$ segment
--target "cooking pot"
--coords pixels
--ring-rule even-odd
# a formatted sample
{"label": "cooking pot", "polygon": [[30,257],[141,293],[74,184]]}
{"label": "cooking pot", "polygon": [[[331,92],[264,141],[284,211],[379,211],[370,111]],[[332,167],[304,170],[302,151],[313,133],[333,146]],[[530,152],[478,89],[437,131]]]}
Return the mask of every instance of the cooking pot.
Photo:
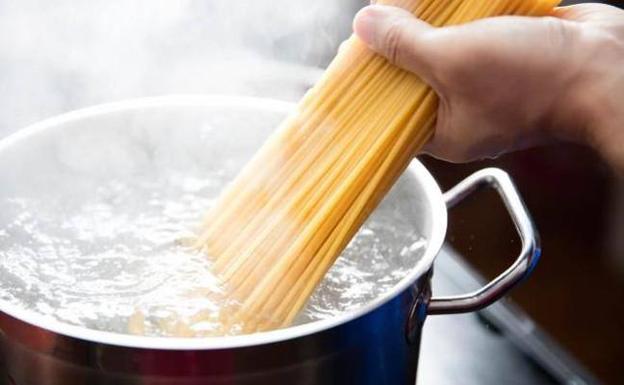
{"label": "cooking pot", "polygon": [[[485,169],[477,172],[444,194],[419,160],[414,160],[385,200],[413,214],[412,227],[427,239],[427,248],[410,272],[390,290],[363,306],[335,317],[283,329],[249,335],[203,338],[173,338],[127,335],[89,329],[54,320],[5,301],[0,302],[0,319],[2,355],[2,382],[17,385],[124,384],[174,385],[339,384],[415,384],[421,330],[427,315],[475,312],[499,299],[530,273],[540,255],[537,234],[523,203],[507,174],[497,169]],[[289,103],[255,98],[212,96],[174,96],[135,100],[93,107],[62,115],[24,129],[0,142],[0,201],[24,188],[46,195],[45,186],[68,185],[78,175],[132,173],[138,146],[149,146],[149,153],[167,153],[170,159],[183,159],[208,167],[211,160],[233,153],[251,155],[294,105]],[[430,282],[434,261],[444,241],[447,223],[447,210],[484,185],[495,188],[503,200],[520,235],[522,247],[519,257],[504,273],[476,292],[444,298],[431,296]],[[158,169],[147,156],[139,160],[152,169]]]}

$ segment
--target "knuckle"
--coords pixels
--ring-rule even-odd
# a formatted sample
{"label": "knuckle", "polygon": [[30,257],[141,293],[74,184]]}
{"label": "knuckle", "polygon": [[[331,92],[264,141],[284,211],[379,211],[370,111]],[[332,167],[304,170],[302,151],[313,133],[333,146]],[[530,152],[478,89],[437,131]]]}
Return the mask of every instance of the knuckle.
{"label": "knuckle", "polygon": [[404,54],[404,43],[406,38],[405,34],[406,28],[404,20],[397,18],[389,26],[386,32],[383,44],[385,48],[385,55],[390,62],[396,65],[401,65]]}
{"label": "knuckle", "polygon": [[592,45],[595,49],[597,56],[610,55],[608,56],[615,55],[620,61],[624,56],[624,39],[621,38],[624,36],[624,28],[621,34],[619,34],[607,29],[595,29],[586,33],[593,35],[589,38],[591,39]]}
{"label": "knuckle", "polygon": [[551,47],[556,47],[560,49],[570,49],[575,40],[575,35],[576,28],[574,28],[574,24],[562,19],[550,16],[543,19],[546,24],[546,38]]}

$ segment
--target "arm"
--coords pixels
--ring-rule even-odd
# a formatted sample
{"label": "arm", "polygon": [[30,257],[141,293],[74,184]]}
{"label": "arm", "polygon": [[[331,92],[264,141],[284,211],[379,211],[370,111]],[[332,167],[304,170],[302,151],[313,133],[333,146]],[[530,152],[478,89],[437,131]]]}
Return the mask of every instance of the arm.
{"label": "arm", "polygon": [[354,31],[369,46],[399,66],[417,74],[434,88],[440,98],[436,133],[424,151],[449,161],[462,162],[487,157],[555,140],[575,141],[595,147],[619,172],[624,172],[624,11],[605,5],[587,4],[555,9],[554,17],[535,18],[521,17],[498,17],[453,27],[433,28],[400,8],[374,5],[359,11],[354,22]]}

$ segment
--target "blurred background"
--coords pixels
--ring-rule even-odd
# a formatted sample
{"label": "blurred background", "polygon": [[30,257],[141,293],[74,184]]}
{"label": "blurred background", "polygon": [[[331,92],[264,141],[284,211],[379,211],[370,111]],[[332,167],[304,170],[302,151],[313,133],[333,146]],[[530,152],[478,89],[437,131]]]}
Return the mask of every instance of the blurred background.
{"label": "blurred background", "polygon": [[[349,35],[352,16],[366,2],[359,0],[222,0],[206,1],[184,0],[96,0],[87,2],[75,0],[0,0],[0,136],[4,136],[38,120],[64,112],[95,104],[136,97],[168,94],[215,93],[258,95],[295,101],[311,85],[334,54],[340,42]],[[624,357],[624,181],[615,177],[595,153],[579,146],[562,144],[508,155],[496,160],[465,165],[454,165],[427,158],[423,159],[443,188],[448,188],[475,170],[487,166],[502,167],[513,176],[541,232],[544,251],[542,261],[531,278],[511,296],[544,328],[607,384],[622,384],[624,377],[620,363]],[[485,193],[451,212],[448,240],[482,273],[490,278],[505,267],[518,248],[516,236],[504,210],[493,195]]]}

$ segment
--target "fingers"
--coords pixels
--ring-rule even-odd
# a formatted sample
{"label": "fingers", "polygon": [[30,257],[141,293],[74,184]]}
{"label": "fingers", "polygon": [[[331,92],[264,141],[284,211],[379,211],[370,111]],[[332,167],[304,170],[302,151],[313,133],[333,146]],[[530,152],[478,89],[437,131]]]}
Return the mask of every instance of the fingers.
{"label": "fingers", "polygon": [[354,22],[354,33],[372,49],[385,57],[394,64],[417,74],[430,84],[435,81],[432,70],[435,62],[428,35],[433,29],[430,25],[416,18],[408,11],[396,7],[377,5],[372,5],[361,10],[356,16]]}
{"label": "fingers", "polygon": [[399,66],[418,75],[436,91],[440,99],[435,135],[423,151],[450,161],[465,161],[497,155],[501,152],[521,148],[541,137],[562,104],[562,95],[567,94],[574,100],[578,75],[583,67],[583,49],[579,49],[581,21],[590,17],[604,25],[604,7],[598,16],[593,6],[558,8],[553,17],[538,18],[515,16],[490,18],[454,26],[435,28],[402,9],[388,6],[372,5],[360,11],[354,21],[354,33],[372,49]]}
{"label": "fingers", "polygon": [[621,17],[621,10],[616,7],[604,4],[594,3],[587,3],[583,4],[579,4],[554,8],[553,16],[567,20],[583,22],[586,21],[600,21],[614,15]]}
{"label": "fingers", "polygon": [[615,34],[620,37],[624,31],[624,27],[622,21],[622,11],[618,8],[604,4],[579,4],[575,5],[556,8],[553,13],[553,16],[570,22],[574,22],[579,24],[590,25]]}

